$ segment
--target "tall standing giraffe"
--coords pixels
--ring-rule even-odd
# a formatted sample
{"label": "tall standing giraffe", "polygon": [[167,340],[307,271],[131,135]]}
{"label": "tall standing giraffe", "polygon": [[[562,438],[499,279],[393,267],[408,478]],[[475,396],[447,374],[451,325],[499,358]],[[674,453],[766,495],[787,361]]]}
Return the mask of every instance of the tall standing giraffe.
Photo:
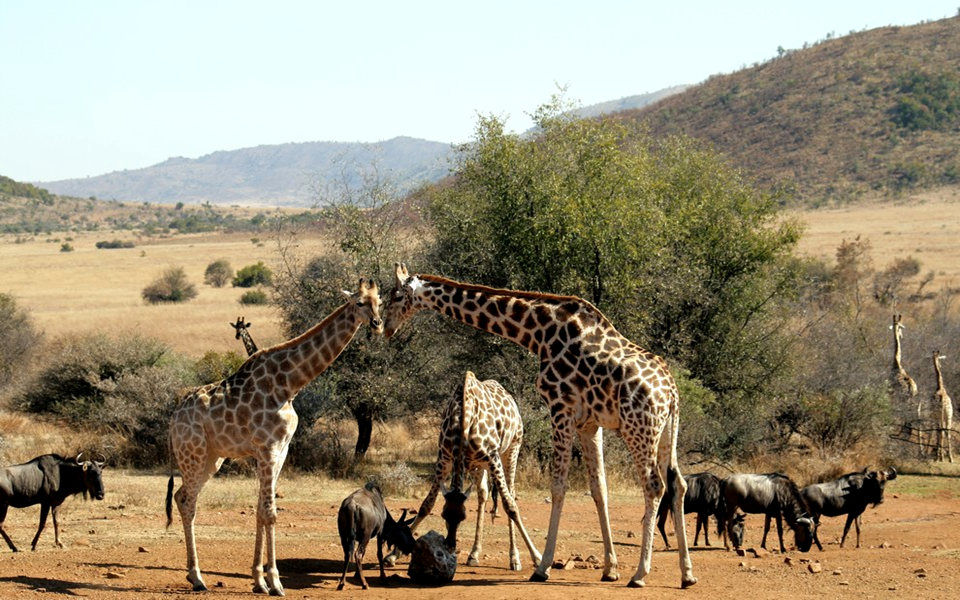
{"label": "tall standing giraffe", "polygon": [[[430,513],[440,491],[448,477],[453,476],[451,489],[444,492],[445,502],[442,513],[448,528],[447,546],[455,545],[457,527],[466,517],[465,503],[468,497],[463,493],[462,480],[467,472],[472,472],[477,489],[478,509],[474,543],[467,560],[468,565],[477,567],[482,547],[485,503],[488,497],[488,472],[503,500],[509,520],[508,525],[510,544],[509,568],[516,571],[522,568],[516,541],[517,528],[536,567],[541,557],[524,527],[515,500],[515,478],[517,462],[522,443],[523,427],[521,415],[514,399],[496,380],[479,381],[473,372],[467,370],[464,380],[444,409],[439,437],[439,447],[433,483],[411,526],[412,533]],[[399,553],[395,550],[388,558],[394,560]]]}
{"label": "tall standing giraffe", "polygon": [[[902,338],[904,327],[902,323],[902,315],[894,314],[891,329],[894,333],[894,359],[891,369],[891,383],[894,395],[899,398],[902,404],[909,406],[918,395],[917,383],[908,374],[902,364]],[[920,456],[924,456],[924,439],[923,430],[925,426],[923,422],[923,401],[921,397],[917,400],[916,417],[916,427],[913,428],[915,432]]]}
{"label": "tall standing giraffe", "polygon": [[258,351],[258,347],[253,340],[248,330],[253,323],[245,322],[243,316],[239,316],[236,323],[229,323],[236,331],[236,338],[242,341],[246,350],[248,357],[253,355]]}
{"label": "tall standing giraffe", "polygon": [[944,357],[939,350],[935,350],[932,355],[934,367],[937,379],[937,388],[933,395],[932,402],[934,410],[939,407],[939,419],[937,431],[936,459],[941,462],[946,458],[949,462],[953,463],[951,437],[953,410],[952,399],[947,393],[944,386],[940,362]]}
{"label": "tall standing giraffe", "polygon": [[[171,417],[170,430],[171,453],[181,471],[182,484],[174,496],[183,523],[187,556],[188,579],[196,592],[206,590],[199,565],[195,541],[194,525],[198,496],[205,483],[220,467],[225,458],[255,457],[260,487],[257,514],[257,529],[252,572],[255,592],[284,595],[276,564],[274,535],[277,516],[275,501],[276,483],[299,419],[292,404],[298,392],[334,362],[365,321],[376,332],[382,332],[377,284],[361,279],[358,293],[344,292],[348,300],[316,325],[298,337],[254,354],[231,376],[219,382],[198,387],[185,395]],[[174,478],[171,472],[166,499],[167,527],[172,521],[172,497]],[[265,546],[267,562],[262,561]]]}
{"label": "tall standing giraffe", "polygon": [[624,338],[598,309],[581,298],[497,289],[462,283],[431,275],[410,275],[405,265],[396,264],[396,284],[387,301],[384,319],[384,334],[389,338],[417,312],[428,308],[470,326],[510,340],[538,355],[542,359],[536,387],[549,406],[553,428],[552,506],[549,530],[542,558],[530,580],[546,581],[554,558],[574,438],[577,434],[590,478],[591,493],[597,508],[605,553],[602,581],[615,581],[619,578],[609,519],[602,449],[602,428],[619,430],[635,461],[645,500],[641,554],[638,568],[628,585],[641,588],[650,569],[656,515],[665,484],[674,486],[672,499],[681,574],[682,588],[695,584],[683,519],[683,498],[686,486],[677,466],[676,444],[679,422],[679,393],[664,360]]}

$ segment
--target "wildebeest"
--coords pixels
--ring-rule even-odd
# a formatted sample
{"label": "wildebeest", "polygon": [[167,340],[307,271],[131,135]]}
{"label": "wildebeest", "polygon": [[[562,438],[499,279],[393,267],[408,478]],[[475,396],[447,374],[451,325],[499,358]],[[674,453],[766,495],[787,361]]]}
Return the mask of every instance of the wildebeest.
{"label": "wildebeest", "polygon": [[[699,535],[702,528],[706,545],[710,545],[708,533],[709,516],[714,516],[717,520],[717,535],[722,535],[722,527],[724,523],[724,503],[721,494],[721,482],[720,477],[708,472],[684,475],[687,488],[684,497],[684,514],[697,513],[694,546],[698,544]],[[670,548],[664,526],[672,504],[672,488],[668,485],[660,504],[657,517],[657,526],[668,550]],[[742,519],[739,524],[742,528]]]}
{"label": "wildebeest", "polygon": [[800,490],[815,524],[813,539],[819,550],[823,549],[818,536],[821,515],[831,517],[847,515],[840,544],[842,548],[852,523],[855,523],[857,538],[856,547],[860,548],[860,534],[861,516],[869,503],[876,507],[884,501],[883,496],[886,482],[895,479],[897,475],[895,468],[883,471],[873,471],[865,467],[863,471],[850,473],[832,481],[807,486]]}
{"label": "wildebeest", "polygon": [[91,461],[80,461],[80,455],[70,461],[56,454],[45,454],[37,457],[26,463],[10,466],[0,470],[0,533],[13,552],[19,551],[3,527],[8,507],[21,508],[41,504],[39,526],[32,543],[32,550],[36,549],[37,542],[44,528],[48,512],[52,512],[56,546],[63,548],[59,535],[58,509],[68,496],[82,493],[85,500],[88,494],[96,500],[104,499],[102,476],[102,463]]}
{"label": "wildebeest", "polygon": [[761,547],[766,548],[766,538],[769,531],[771,517],[775,518],[781,552],[787,552],[783,542],[782,525],[783,518],[794,532],[796,548],[802,552],[808,552],[813,542],[814,530],[813,521],[797,486],[788,476],[777,473],[768,474],[733,474],[724,479],[721,483],[722,494],[725,502],[725,522],[729,524],[738,508],[748,514],[765,514],[764,532]]}
{"label": "wildebeest", "polygon": [[371,538],[376,538],[378,560],[381,580],[385,580],[383,545],[387,544],[388,548],[394,547],[407,554],[412,553],[414,541],[410,528],[413,519],[406,521],[406,508],[399,521],[395,521],[385,507],[379,487],[373,483],[367,483],[365,487],[357,490],[344,499],[338,512],[338,529],[344,554],[344,570],[337,589],[341,590],[344,586],[351,557],[355,562],[357,576],[360,580],[363,589],[367,589],[368,585],[362,571],[362,562],[367,544]]}

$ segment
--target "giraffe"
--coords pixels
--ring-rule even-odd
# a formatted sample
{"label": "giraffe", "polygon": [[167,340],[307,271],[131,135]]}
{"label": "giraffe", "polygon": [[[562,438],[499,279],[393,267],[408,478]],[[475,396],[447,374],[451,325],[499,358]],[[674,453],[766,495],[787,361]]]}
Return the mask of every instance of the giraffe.
{"label": "giraffe", "polygon": [[936,455],[937,461],[942,461],[946,458],[951,464],[953,461],[952,454],[951,435],[953,415],[952,399],[947,393],[944,386],[940,362],[944,357],[939,350],[935,350],[932,355],[934,367],[937,379],[937,388],[932,397],[932,407],[940,406],[940,412],[937,433]]}
{"label": "giraffe", "polygon": [[[891,381],[893,393],[900,398],[904,405],[910,405],[914,398],[918,398],[918,390],[916,382],[908,375],[901,362],[902,354],[902,338],[904,327],[902,323],[902,315],[894,314],[891,329],[894,333],[894,359],[891,369]],[[922,399],[917,399],[916,418],[915,436],[920,456],[924,456],[923,415],[923,404]]]}
{"label": "giraffe", "polygon": [[[453,474],[451,490],[444,490],[445,504],[442,513],[448,527],[447,546],[456,546],[456,529],[466,517],[465,502],[468,496],[462,492],[462,478],[467,471],[472,473],[477,490],[478,503],[477,522],[474,543],[466,563],[470,566],[478,566],[482,547],[484,510],[488,495],[488,471],[503,499],[509,519],[508,523],[510,543],[509,568],[515,571],[521,570],[520,554],[517,548],[515,528],[519,530],[535,565],[539,564],[541,557],[523,526],[515,500],[515,481],[516,467],[523,436],[523,426],[521,416],[514,399],[499,383],[493,380],[479,381],[473,372],[467,370],[463,382],[444,409],[439,438],[439,448],[433,483],[411,526],[413,532],[430,513],[439,491],[448,477]],[[395,560],[398,554],[395,550],[387,559]]]}
{"label": "giraffe", "polygon": [[236,331],[236,338],[242,341],[249,357],[257,352],[258,348],[251,336],[248,330],[252,323],[244,321],[244,317],[239,316],[236,323],[229,323]]}
{"label": "giraffe", "polygon": [[[254,354],[234,374],[219,382],[198,387],[186,393],[171,417],[170,428],[171,454],[181,471],[182,484],[175,495],[184,530],[187,555],[188,580],[196,591],[206,591],[197,556],[194,528],[198,496],[206,481],[219,469],[225,458],[254,457],[257,462],[259,489],[256,538],[252,571],[254,592],[284,595],[275,558],[276,484],[299,419],[292,404],[298,392],[334,362],[365,321],[376,332],[382,332],[377,284],[361,278],[358,293],[343,292],[348,301],[302,335]],[[171,524],[174,477],[171,469],[166,500],[167,527]],[[265,547],[267,563],[262,562]]]}
{"label": "giraffe", "polygon": [[552,505],[548,534],[543,555],[530,581],[546,581],[554,558],[574,437],[579,437],[590,480],[591,494],[596,505],[605,553],[602,581],[618,581],[617,561],[612,541],[602,451],[602,428],[618,430],[629,448],[637,468],[645,502],[641,554],[638,569],[627,585],[641,588],[650,569],[656,515],[665,484],[675,486],[672,505],[678,545],[682,588],[696,584],[683,521],[683,497],[687,488],[677,466],[676,442],[679,423],[679,392],[664,360],[625,339],[604,315],[589,302],[576,297],[497,289],[463,283],[432,275],[410,275],[405,265],[396,263],[396,284],[387,301],[384,318],[384,335],[389,338],[416,313],[428,308],[475,328],[508,339],[541,357],[536,387],[549,406],[553,430]]}

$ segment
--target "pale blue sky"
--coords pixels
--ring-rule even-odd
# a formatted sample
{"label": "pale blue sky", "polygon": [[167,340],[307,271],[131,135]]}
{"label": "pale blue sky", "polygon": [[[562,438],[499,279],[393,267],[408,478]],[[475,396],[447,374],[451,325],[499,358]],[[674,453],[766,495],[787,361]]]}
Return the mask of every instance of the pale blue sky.
{"label": "pale blue sky", "polygon": [[832,35],[890,25],[907,25],[956,15],[960,0],[700,1],[658,2],[598,0],[565,1],[487,0],[483,2],[432,1],[156,0],[0,0],[0,174],[22,181],[50,181],[146,167],[176,156],[195,158],[212,152],[269,144],[316,141],[375,142],[402,135],[455,144],[471,139],[478,114],[504,116],[511,130],[522,131],[530,126],[528,115],[565,84],[568,98],[586,105],[705,80],[712,74],[728,73],[775,56],[779,46],[792,50]]}

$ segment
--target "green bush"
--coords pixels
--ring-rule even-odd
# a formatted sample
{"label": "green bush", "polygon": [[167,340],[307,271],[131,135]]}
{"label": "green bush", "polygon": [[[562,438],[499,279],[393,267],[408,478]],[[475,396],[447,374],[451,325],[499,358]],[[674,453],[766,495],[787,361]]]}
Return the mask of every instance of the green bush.
{"label": "green bush", "polygon": [[56,340],[44,362],[45,366],[14,400],[14,407],[22,411],[49,416],[72,426],[119,438],[122,443],[109,447],[89,449],[104,454],[111,463],[145,467],[166,464],[168,459],[167,429],[179,390],[196,382],[191,365],[170,354],[167,346],[154,339],[130,333],[113,338],[103,334],[69,336]]}
{"label": "green bush", "polygon": [[256,285],[261,285],[268,286],[272,284],[272,271],[261,261],[254,265],[249,265],[238,270],[232,282],[233,287],[252,287]]}
{"label": "green bush", "polygon": [[201,384],[212,383],[222,380],[236,372],[247,358],[233,351],[228,351],[224,353],[220,353],[213,351],[209,351],[195,364],[194,369],[196,372],[197,378]]}
{"label": "green bush", "polygon": [[135,246],[134,242],[130,241],[123,241],[115,239],[111,241],[100,241],[96,242],[96,249],[107,249],[130,248],[134,248]]}
{"label": "green bush", "polygon": [[70,252],[74,251],[74,249],[73,245],[68,242],[64,242],[66,243],[62,243],[60,248],[60,252]]}
{"label": "green bush", "polygon": [[182,302],[192,299],[198,295],[195,286],[187,280],[187,276],[183,267],[171,267],[164,271],[160,277],[142,290],[141,295],[146,302],[153,304],[168,302]]}
{"label": "green bush", "polygon": [[232,279],[234,275],[233,269],[228,260],[220,259],[209,264],[206,268],[204,275],[204,283],[217,288],[223,287],[226,283]]}
{"label": "green bush", "polygon": [[43,337],[43,333],[37,330],[28,312],[17,305],[16,301],[12,295],[0,293],[0,391],[12,383],[14,378],[18,377],[23,371],[23,367],[27,366]]}
{"label": "green bush", "polygon": [[258,289],[245,292],[241,297],[239,302],[243,305],[266,305],[268,302],[268,296],[263,290]]}

